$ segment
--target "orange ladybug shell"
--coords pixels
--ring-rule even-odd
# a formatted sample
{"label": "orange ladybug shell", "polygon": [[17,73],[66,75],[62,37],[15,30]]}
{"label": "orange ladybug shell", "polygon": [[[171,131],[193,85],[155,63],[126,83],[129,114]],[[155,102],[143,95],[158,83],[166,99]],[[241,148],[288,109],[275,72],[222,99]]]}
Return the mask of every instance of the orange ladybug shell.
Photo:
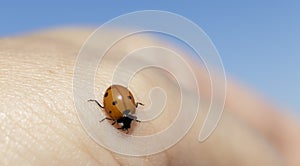
{"label": "orange ladybug shell", "polygon": [[103,99],[104,109],[105,111],[112,119],[117,120],[123,117],[125,111],[130,112],[130,114],[134,114],[136,110],[134,97],[133,96],[131,92],[125,87],[120,85],[113,85],[106,89]]}

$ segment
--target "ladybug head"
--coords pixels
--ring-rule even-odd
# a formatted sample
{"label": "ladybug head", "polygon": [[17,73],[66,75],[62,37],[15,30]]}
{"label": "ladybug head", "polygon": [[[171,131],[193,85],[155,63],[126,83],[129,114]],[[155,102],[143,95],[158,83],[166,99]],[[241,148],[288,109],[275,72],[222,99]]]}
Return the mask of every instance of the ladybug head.
{"label": "ladybug head", "polygon": [[131,122],[135,119],[133,119],[129,116],[125,116],[117,120],[117,123],[122,123],[123,124],[121,128],[120,129],[124,130],[128,130],[131,126]]}

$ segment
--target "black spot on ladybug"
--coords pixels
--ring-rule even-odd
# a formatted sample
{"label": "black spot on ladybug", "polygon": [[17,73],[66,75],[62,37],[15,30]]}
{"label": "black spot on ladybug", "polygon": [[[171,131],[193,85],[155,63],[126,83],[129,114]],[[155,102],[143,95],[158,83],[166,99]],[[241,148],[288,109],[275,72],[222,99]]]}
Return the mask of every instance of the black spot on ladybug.
{"label": "black spot on ladybug", "polygon": [[117,104],[117,101],[113,101],[112,104],[115,105]]}
{"label": "black spot on ladybug", "polygon": [[104,96],[105,97],[107,97],[108,96],[108,92],[106,92]]}
{"label": "black spot on ladybug", "polygon": [[113,111],[109,111],[109,114],[113,113],[111,112]]}
{"label": "black spot on ladybug", "polygon": [[129,97],[127,98],[131,100],[133,98],[131,96],[127,96]]}

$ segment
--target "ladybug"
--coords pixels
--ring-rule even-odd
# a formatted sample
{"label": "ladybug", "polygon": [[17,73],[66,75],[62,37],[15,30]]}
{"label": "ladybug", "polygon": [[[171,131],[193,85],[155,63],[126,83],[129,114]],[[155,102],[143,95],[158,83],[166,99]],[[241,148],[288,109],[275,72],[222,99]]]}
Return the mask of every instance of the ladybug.
{"label": "ladybug", "polygon": [[95,102],[99,107],[104,109],[105,111],[109,116],[110,117],[106,117],[99,122],[106,120],[104,119],[113,121],[112,126],[116,123],[118,123],[121,127],[117,129],[119,129],[124,131],[128,131],[128,130],[131,126],[132,121],[141,122],[132,114],[135,114],[136,108],[140,105],[144,106],[144,104],[139,102],[135,102],[135,100],[131,92],[125,87],[121,85],[110,85],[105,92],[103,99],[103,106],[96,100],[91,99],[87,101]]}

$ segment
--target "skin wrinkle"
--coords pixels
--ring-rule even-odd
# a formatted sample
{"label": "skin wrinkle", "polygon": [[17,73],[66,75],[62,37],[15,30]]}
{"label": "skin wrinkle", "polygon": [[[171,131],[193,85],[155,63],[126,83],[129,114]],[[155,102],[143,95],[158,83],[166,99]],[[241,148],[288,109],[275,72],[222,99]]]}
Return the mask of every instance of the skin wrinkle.
{"label": "skin wrinkle", "polygon": [[[25,160],[30,161],[28,159],[24,158],[22,154],[21,155],[21,151],[20,153],[17,149],[17,152],[16,150],[14,151],[13,152],[14,157],[15,157],[19,156],[21,159],[22,160],[27,161]],[[9,163],[5,164],[8,165],[8,164]],[[12,140],[14,140],[13,138]],[[16,145],[15,144],[15,146],[16,146]],[[7,155],[7,154],[6,153],[6,155]],[[20,159],[19,158],[19,160],[20,160]]]}
{"label": "skin wrinkle", "polygon": [[[76,144],[75,142],[70,139],[67,138],[69,137],[65,137],[65,135],[61,133],[66,133],[64,132],[56,132],[60,130],[56,130],[59,128],[53,129],[53,124],[50,123],[50,124],[46,122],[47,123],[43,123],[49,127],[49,129],[52,129],[52,131],[61,137],[65,138],[67,141],[75,145],[79,145],[81,144]],[[61,115],[55,114],[55,112],[51,111],[47,113],[52,117],[56,117],[58,119],[62,122],[63,120],[60,118],[59,118]],[[40,121],[45,121],[43,117],[42,119],[39,114],[35,111],[34,111],[31,109],[34,114],[42,120]],[[98,162],[93,156],[86,151],[87,155],[93,158],[93,160],[97,161]],[[86,149],[79,146],[77,146],[77,149]],[[67,128],[68,126],[63,123],[60,123],[66,126]],[[39,101],[43,101],[41,102],[46,103],[42,100]],[[49,105],[49,103],[48,103],[44,105]],[[55,116],[51,116],[52,113]],[[65,115],[62,115],[62,117],[63,116]],[[70,137],[73,138],[75,137]],[[46,119],[48,119],[47,117]],[[99,162],[98,164],[100,164]]]}
{"label": "skin wrinkle", "polygon": [[[97,161],[99,163],[97,164],[101,164],[99,162],[99,160],[98,160],[92,155],[86,151],[86,152],[88,155],[89,156],[93,158],[93,160]],[[59,134],[61,138],[62,137],[66,138],[65,136],[60,134],[53,129],[52,131],[56,133],[58,136]],[[32,111],[32,113],[36,114],[37,118],[38,116],[43,122],[43,119],[39,116],[40,115],[35,112],[37,111]],[[52,128],[51,124],[44,123],[51,129],[52,129]],[[87,148],[77,147],[79,150],[86,149],[87,151]],[[77,145],[75,142],[71,141],[71,143],[74,143],[72,144]],[[64,121],[60,118],[57,118],[61,120],[59,121]],[[24,88],[24,81],[23,83],[23,90]],[[70,139],[66,139],[69,141],[70,143]],[[22,72],[20,75],[22,76]],[[33,79],[34,81],[34,77],[32,77]],[[19,124],[18,127],[20,127]],[[40,79],[35,79],[38,80]],[[36,90],[39,91],[41,90]],[[44,100],[39,100],[42,101]],[[47,105],[49,104],[48,102]],[[50,113],[49,111],[48,114]],[[65,123],[60,123],[63,124]],[[28,131],[27,133],[29,133]]]}
{"label": "skin wrinkle", "polygon": [[[52,129],[54,133],[55,132],[58,135],[62,137],[68,141],[69,142],[74,144],[77,149],[86,149],[78,145],[83,145],[81,144],[76,144],[74,140],[73,141],[74,137],[74,135],[73,135],[70,137],[66,137],[65,135],[66,132],[64,131],[70,131],[67,129],[71,128],[66,124],[64,124],[62,119],[58,117],[61,117],[57,115],[56,116],[54,112],[52,112],[54,116],[55,117],[60,121],[62,125],[65,125],[63,126],[67,128],[60,131],[62,132],[56,132],[56,130],[61,129],[62,126],[61,126],[58,128]],[[47,123],[44,124],[47,124],[50,128],[51,124]],[[87,151],[84,151],[88,154],[91,154]],[[92,156],[91,155],[92,159],[97,160]],[[73,139],[69,139],[69,138],[73,138]],[[80,141],[79,139],[80,143],[83,143]],[[75,136],[77,139],[78,137]],[[61,134],[62,133],[63,133],[65,134]],[[69,132],[68,133],[69,135]]]}
{"label": "skin wrinkle", "polygon": [[[8,142],[7,139],[8,138],[7,134],[4,134],[4,128],[3,130],[4,126],[2,122],[1,124],[2,121],[0,121],[1,126],[1,130],[0,135],[2,139],[1,141],[8,143],[6,142]],[[7,147],[7,144],[3,145],[5,144],[0,144],[0,150],[1,156],[7,155],[8,150],[9,149],[4,147]],[[5,163],[5,161],[0,160],[2,163]]]}
{"label": "skin wrinkle", "polygon": [[[41,116],[29,106],[26,107],[28,108],[23,110],[32,110],[30,111],[34,114],[31,115],[34,115],[39,118],[41,122],[45,121],[43,119],[42,117],[41,119]],[[48,126],[49,129],[53,129],[52,128],[51,124],[46,123],[39,123],[41,124],[35,123],[36,124],[35,126],[43,124],[44,125]],[[47,142],[50,143],[52,142],[54,146],[55,143],[48,139]],[[29,134],[31,132],[28,132],[28,131],[24,129],[25,132]],[[57,133],[56,133],[54,129],[53,132],[57,134],[57,135],[61,135]],[[24,106],[27,104],[22,104],[22,106]],[[44,145],[45,146],[44,144],[40,144],[40,145]],[[43,148],[46,149],[50,149],[48,148]],[[37,142],[39,142],[38,140]]]}
{"label": "skin wrinkle", "polygon": [[[82,152],[84,152],[95,161],[96,161],[98,165],[100,165],[99,161],[96,159],[94,155],[92,155],[88,149],[82,141],[78,136],[73,135],[69,137],[65,137],[64,135],[60,135],[63,137],[71,143],[73,143],[80,151],[80,149],[84,151]],[[54,112],[54,116],[56,116],[59,121],[61,122],[65,121],[61,118],[59,118],[60,116],[55,115],[55,114]],[[67,129],[71,129],[72,128],[68,125],[63,123],[60,124],[63,124]],[[76,140],[80,142],[78,143],[76,143],[75,140],[77,139],[79,140]],[[73,138],[74,139],[67,139],[69,138]],[[68,134],[72,134],[69,132],[68,132]],[[77,138],[75,139],[74,138],[75,136]],[[66,130],[69,131],[70,131],[71,130]],[[77,128],[79,127],[74,127]]]}
{"label": "skin wrinkle", "polygon": [[[82,141],[78,136],[72,135],[70,137],[66,137],[60,133],[61,137],[63,137],[71,143],[73,143],[79,150],[81,149],[85,150],[82,152],[84,152],[89,156],[95,161],[96,161],[98,165],[99,163],[100,165],[99,160],[96,159],[95,156],[93,156],[85,145]],[[75,128],[78,129],[78,126],[72,129],[70,128],[72,127],[62,122],[65,120],[63,120],[66,115],[62,114],[55,113],[57,112],[55,111],[51,111],[51,112],[61,123],[65,127],[64,131],[74,131]],[[44,104],[49,106],[50,105],[54,106],[52,109],[55,110],[60,110],[56,107],[55,107],[55,104],[52,104],[43,100],[41,100]],[[75,140],[78,139],[77,141],[79,141],[79,144],[76,143]],[[70,112],[75,116],[76,116],[74,112]],[[67,132],[68,134],[72,134],[71,132]],[[73,139],[68,139],[68,138],[72,138]],[[51,98],[50,100],[47,101],[51,101]],[[61,128],[62,126],[58,127]],[[53,131],[55,131],[54,128]],[[58,134],[57,131],[56,133]]]}
{"label": "skin wrinkle", "polygon": [[[114,157],[112,154],[110,155],[113,157]],[[97,160],[98,162],[100,161],[98,160]],[[77,115],[76,118],[77,120]],[[77,124],[77,126],[78,126],[78,125]]]}
{"label": "skin wrinkle", "polygon": [[[12,144],[16,145],[20,145],[21,143],[15,139],[13,139],[15,138],[8,135],[9,139],[10,137],[10,142],[12,142],[8,145],[12,145]],[[24,156],[19,153],[21,151],[17,150],[16,152],[18,153],[14,154],[15,155],[19,155],[19,157],[20,157],[24,160],[26,161],[26,159],[27,158],[23,157]],[[30,150],[31,149],[25,146],[26,145],[21,145],[21,146],[26,148],[29,152],[30,153],[35,154]],[[7,148],[8,150],[10,149],[8,148]],[[8,154],[6,153],[5,153],[6,155]]]}
{"label": "skin wrinkle", "polygon": [[[25,128],[20,125],[9,116],[6,117],[11,120],[17,127],[21,129],[37,142],[38,139],[31,134],[29,133],[31,132],[27,132]],[[43,160],[39,158],[38,155],[37,155],[27,146],[26,145],[26,144],[21,145],[26,148],[27,148],[27,151],[31,153],[34,156],[41,161]],[[15,141],[16,142],[20,142],[15,140],[12,138],[14,137],[8,136],[11,137],[9,138]]]}

